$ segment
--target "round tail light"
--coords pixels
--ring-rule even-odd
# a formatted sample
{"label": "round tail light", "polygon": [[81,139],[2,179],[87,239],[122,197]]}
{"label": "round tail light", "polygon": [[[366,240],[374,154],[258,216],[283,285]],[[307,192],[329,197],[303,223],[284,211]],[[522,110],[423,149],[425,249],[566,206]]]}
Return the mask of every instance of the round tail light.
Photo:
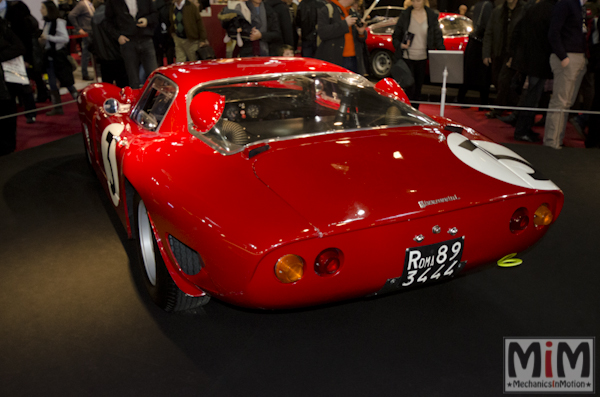
{"label": "round tail light", "polygon": [[274,269],[276,277],[283,283],[291,283],[295,282],[299,280],[303,277],[304,269],[304,260],[299,256],[291,254],[287,254],[280,258],[277,262]]}
{"label": "round tail light", "polygon": [[529,217],[527,209],[523,207],[521,207],[514,212],[510,220],[510,231],[515,234],[520,234],[524,230],[525,230],[529,223]]}
{"label": "round tail light", "polygon": [[553,215],[551,211],[548,207],[547,204],[543,204],[539,206],[534,215],[534,224],[539,227],[540,226],[544,226],[548,225],[552,222],[553,218]]}
{"label": "round tail light", "polygon": [[328,248],[320,253],[316,258],[314,267],[317,274],[321,276],[325,276],[332,275],[336,274],[339,270],[343,263],[344,257],[342,251],[336,248]]}

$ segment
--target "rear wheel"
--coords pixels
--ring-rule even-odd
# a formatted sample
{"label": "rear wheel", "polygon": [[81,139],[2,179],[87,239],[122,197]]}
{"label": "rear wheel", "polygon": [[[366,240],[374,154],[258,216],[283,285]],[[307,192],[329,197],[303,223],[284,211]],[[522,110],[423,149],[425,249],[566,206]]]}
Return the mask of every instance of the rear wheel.
{"label": "rear wheel", "polygon": [[386,50],[377,50],[372,53],[371,58],[371,71],[374,77],[380,79],[387,77],[390,75],[393,60],[393,56],[391,52]]}
{"label": "rear wheel", "polygon": [[136,193],[134,200],[134,228],[133,232],[137,247],[138,255],[138,263],[142,274],[143,282],[153,302],[164,310],[168,312],[180,311],[192,309],[206,304],[211,298],[207,295],[200,297],[194,297],[187,295],[179,289],[169,274],[163,259],[160,253],[145,204]]}

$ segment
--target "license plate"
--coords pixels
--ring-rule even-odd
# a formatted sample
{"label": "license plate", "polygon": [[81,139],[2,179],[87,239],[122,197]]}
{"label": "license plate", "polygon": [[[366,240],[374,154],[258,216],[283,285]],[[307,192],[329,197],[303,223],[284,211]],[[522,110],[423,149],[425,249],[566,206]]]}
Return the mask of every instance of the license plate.
{"label": "license plate", "polygon": [[462,254],[464,246],[464,237],[459,238],[425,246],[419,247],[407,248],[406,253],[403,273],[400,281],[402,287],[407,287],[416,286],[452,277],[463,268],[465,263],[461,261]]}

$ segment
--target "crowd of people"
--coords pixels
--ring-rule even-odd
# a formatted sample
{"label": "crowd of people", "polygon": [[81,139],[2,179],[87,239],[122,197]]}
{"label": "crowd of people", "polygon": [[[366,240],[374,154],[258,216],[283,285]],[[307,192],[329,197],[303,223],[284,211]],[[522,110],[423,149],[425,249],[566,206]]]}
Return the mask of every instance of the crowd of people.
{"label": "crowd of people", "polygon": [[[600,42],[597,26],[600,8],[597,1],[583,2],[579,0],[507,0],[495,7],[487,0],[479,0],[473,8],[471,16],[474,25],[465,53],[465,82],[456,101],[463,103],[468,89],[479,90],[481,104],[488,105],[490,83],[497,87],[496,105],[500,106],[485,114],[490,118],[496,118],[515,126],[514,139],[533,143],[542,139],[544,145],[556,149],[562,148],[570,109],[600,111],[600,78],[594,80],[594,72],[599,69],[600,53]],[[596,116],[581,115],[571,118],[571,123],[584,138],[586,147],[597,147],[600,143],[600,125],[595,122]],[[535,122],[536,112],[520,110],[512,112],[503,111],[500,107],[552,108],[538,123],[545,126],[543,138],[531,130]]]}
{"label": "crowd of people", "polygon": [[[160,65],[200,59],[202,48],[209,45],[201,11],[210,5],[209,0],[92,0],[61,0],[58,6],[51,0],[42,2],[40,11],[45,21],[41,29],[23,1],[0,0],[0,62],[12,62],[22,56],[26,74],[22,82],[3,77],[0,83],[0,116],[14,112],[16,98],[27,111],[27,123],[36,123],[35,102],[43,103],[50,99],[56,105],[47,115],[63,115],[58,87],[64,87],[76,98],[67,24],[73,27],[70,36],[80,39],[82,80],[92,80],[100,74],[102,81],[135,88],[141,87],[150,73]],[[506,0],[496,6],[489,0],[480,0],[469,10],[462,4],[457,11],[472,18],[473,28],[465,52],[465,82],[459,91],[457,101],[464,104],[468,90],[479,91],[481,105],[489,105],[490,85],[497,89],[496,106],[485,115],[515,125],[515,139],[533,143],[541,138],[531,130],[537,113],[531,111],[506,112],[502,107],[536,107],[569,110],[581,96],[580,110],[600,110],[600,78],[594,80],[594,73],[600,66],[600,40],[597,28],[599,9],[595,1],[582,4],[579,0]],[[227,56],[306,56],[332,62],[359,74],[368,75],[367,34],[363,0],[246,0],[238,1],[230,0],[218,16],[226,35]],[[445,49],[434,0],[407,0],[392,35],[396,58],[393,69],[406,74],[403,86],[410,100],[419,100],[426,75],[428,51]],[[549,112],[545,117],[544,145],[557,149],[562,147],[568,112]],[[571,121],[583,135],[587,126],[586,147],[596,147],[600,142],[600,127],[595,116],[581,115]],[[1,134],[0,155],[15,149],[15,133],[15,118],[0,119]],[[90,70],[92,56],[98,68]],[[47,75],[48,88],[42,77]]]}

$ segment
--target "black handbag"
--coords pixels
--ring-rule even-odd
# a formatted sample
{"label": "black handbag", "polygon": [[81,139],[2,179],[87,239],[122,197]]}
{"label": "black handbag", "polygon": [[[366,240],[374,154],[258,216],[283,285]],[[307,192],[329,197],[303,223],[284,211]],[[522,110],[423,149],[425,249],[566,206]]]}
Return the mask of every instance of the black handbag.
{"label": "black handbag", "polygon": [[394,80],[404,89],[411,86],[415,84],[414,78],[407,64],[403,58],[399,58],[392,66],[391,71],[391,75]]}
{"label": "black handbag", "polygon": [[203,60],[216,59],[215,53],[213,49],[210,45],[206,45],[208,46],[199,47],[196,53],[198,60]]}

